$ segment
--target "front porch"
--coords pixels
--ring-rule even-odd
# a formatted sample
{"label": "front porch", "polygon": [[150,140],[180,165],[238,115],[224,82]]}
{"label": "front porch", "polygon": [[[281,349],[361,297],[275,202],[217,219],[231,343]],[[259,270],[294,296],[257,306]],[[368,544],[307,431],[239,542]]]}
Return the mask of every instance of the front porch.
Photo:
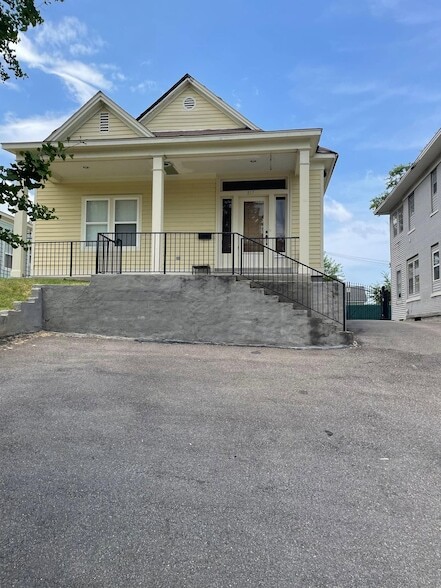
{"label": "front porch", "polygon": [[280,238],[276,237],[254,238],[246,237],[238,233],[181,232],[153,233],[120,233],[99,233],[96,241],[34,242],[31,247],[32,276],[84,276],[108,274],[157,274],[231,276],[248,281],[252,287],[262,288],[264,293],[278,297],[280,302],[289,303],[292,308],[306,311],[308,315],[330,320],[345,330],[345,284],[295,259],[299,246],[298,238]]}

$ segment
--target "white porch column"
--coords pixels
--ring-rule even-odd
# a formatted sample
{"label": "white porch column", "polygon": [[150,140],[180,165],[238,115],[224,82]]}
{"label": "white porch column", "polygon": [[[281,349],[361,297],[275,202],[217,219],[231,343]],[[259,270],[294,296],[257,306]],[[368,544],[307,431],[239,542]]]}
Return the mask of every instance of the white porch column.
{"label": "white porch column", "polygon": [[299,151],[299,242],[299,261],[309,266],[310,264],[310,154],[309,149],[304,149]]}
{"label": "white porch column", "polygon": [[[12,249],[12,262],[11,277],[20,278],[25,275],[26,259],[27,252],[21,247]],[[14,216],[14,226],[13,231],[25,240],[27,237],[27,216],[26,211],[18,211]]]}
{"label": "white porch column", "polygon": [[[152,225],[151,229],[152,233],[162,233],[164,229],[164,156],[154,156],[153,161],[152,198]],[[161,271],[162,235],[152,235],[151,250],[151,270],[157,272]]]}

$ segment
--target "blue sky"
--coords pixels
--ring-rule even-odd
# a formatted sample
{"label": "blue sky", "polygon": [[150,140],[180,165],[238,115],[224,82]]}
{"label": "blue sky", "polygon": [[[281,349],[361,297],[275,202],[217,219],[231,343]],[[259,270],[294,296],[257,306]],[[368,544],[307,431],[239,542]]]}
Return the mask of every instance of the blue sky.
{"label": "blue sky", "polygon": [[[323,127],[322,145],[339,152],[339,160],[326,195],[325,251],[342,264],[347,279],[364,283],[377,282],[388,269],[389,252],[387,219],[374,217],[369,208],[369,199],[382,191],[388,170],[399,163],[412,161],[441,125],[441,5],[438,0],[318,0],[314,2],[227,0],[214,4],[198,1],[157,3],[134,0],[124,3],[107,0],[70,0],[42,7],[45,25],[27,33],[18,47],[18,54],[29,78],[0,85],[0,141],[42,140],[100,88],[135,117],[187,72],[265,130]],[[9,163],[10,157],[4,151],[0,153],[0,164]]]}

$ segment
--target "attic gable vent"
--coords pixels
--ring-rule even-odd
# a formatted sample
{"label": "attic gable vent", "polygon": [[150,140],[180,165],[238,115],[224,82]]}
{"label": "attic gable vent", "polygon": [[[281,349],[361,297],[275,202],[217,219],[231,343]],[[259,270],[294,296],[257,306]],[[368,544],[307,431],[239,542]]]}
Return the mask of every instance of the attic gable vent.
{"label": "attic gable vent", "polygon": [[100,117],[99,128],[100,132],[108,132],[109,130],[109,113],[107,112],[102,112],[100,113]]}
{"label": "attic gable vent", "polygon": [[189,96],[184,99],[183,104],[184,109],[189,111],[194,109],[196,105],[196,101],[194,97],[190,96]]}

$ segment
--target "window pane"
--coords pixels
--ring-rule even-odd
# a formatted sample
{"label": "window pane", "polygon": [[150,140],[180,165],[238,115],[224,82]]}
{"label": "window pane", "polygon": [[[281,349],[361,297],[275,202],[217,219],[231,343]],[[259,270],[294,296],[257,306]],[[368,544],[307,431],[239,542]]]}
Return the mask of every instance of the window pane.
{"label": "window pane", "polygon": [[286,220],[286,197],[276,197],[276,252],[285,252]]}
{"label": "window pane", "polygon": [[106,233],[108,229],[107,224],[90,224],[86,226],[86,240],[96,241],[98,233]]}
{"label": "window pane", "polygon": [[[222,199],[222,233],[231,233],[232,227],[232,199]],[[232,238],[230,234],[223,234],[222,239],[222,253],[231,253],[231,240]]]}
{"label": "window pane", "polygon": [[[108,218],[108,202],[103,200],[104,201],[87,201],[86,206],[86,222],[101,222],[99,223],[107,222]],[[105,232],[107,228],[101,232]]]}
{"label": "window pane", "polygon": [[[258,201],[244,202],[244,220],[243,224],[244,236],[262,242],[264,235],[264,202]],[[262,252],[263,250],[262,246],[258,243],[244,240],[244,252]]]}
{"label": "window pane", "polygon": [[115,200],[115,222],[127,222],[125,221],[133,222],[137,221],[137,200]]}
{"label": "window pane", "polygon": [[115,239],[117,238],[121,240],[123,246],[136,246],[136,224],[132,223],[128,223],[124,224],[120,223],[115,225]]}

